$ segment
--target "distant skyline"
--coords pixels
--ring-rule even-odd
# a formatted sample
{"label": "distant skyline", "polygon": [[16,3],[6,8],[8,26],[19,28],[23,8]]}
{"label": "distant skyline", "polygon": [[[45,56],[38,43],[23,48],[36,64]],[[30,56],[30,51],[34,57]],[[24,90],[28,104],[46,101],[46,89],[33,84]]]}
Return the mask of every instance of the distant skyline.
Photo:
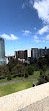
{"label": "distant skyline", "polygon": [[4,38],[5,42],[5,47],[6,55],[14,55],[14,51],[22,49],[22,50],[27,49],[29,49],[33,47],[42,48],[44,48],[46,46],[48,49],[49,47],[49,0],[3,0],[5,1],[1,0],[0,1],[0,37]]}

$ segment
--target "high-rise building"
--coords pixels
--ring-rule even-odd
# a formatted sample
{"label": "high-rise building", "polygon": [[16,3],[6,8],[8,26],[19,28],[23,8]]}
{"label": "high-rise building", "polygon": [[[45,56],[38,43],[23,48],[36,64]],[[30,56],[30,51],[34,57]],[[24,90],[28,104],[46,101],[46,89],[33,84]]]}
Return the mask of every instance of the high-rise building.
{"label": "high-rise building", "polygon": [[38,49],[38,56],[40,57],[44,56],[48,54],[48,50],[45,46],[45,49],[40,48],[42,49]]}
{"label": "high-rise building", "polygon": [[24,58],[25,60],[29,60],[30,57],[31,59],[31,50],[29,49],[30,50],[25,50],[24,53]]}
{"label": "high-rise building", "polygon": [[6,64],[5,55],[5,46],[4,39],[2,38],[0,38],[0,65],[5,65]]}
{"label": "high-rise building", "polygon": [[38,48],[32,48],[31,51],[31,56],[34,60],[36,58],[37,60],[38,56]]}
{"label": "high-rise building", "polygon": [[15,58],[25,59],[24,58],[24,51],[22,50],[18,50],[20,51],[15,51]]}

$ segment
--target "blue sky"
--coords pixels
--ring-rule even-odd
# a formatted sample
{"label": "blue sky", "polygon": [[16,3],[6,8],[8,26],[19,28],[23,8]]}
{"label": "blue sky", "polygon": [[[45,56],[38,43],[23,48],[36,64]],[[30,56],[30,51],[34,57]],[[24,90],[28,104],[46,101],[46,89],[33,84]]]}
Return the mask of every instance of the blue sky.
{"label": "blue sky", "polygon": [[49,0],[0,0],[0,37],[4,38],[5,42],[5,47],[6,55],[13,55],[14,53],[14,51],[22,49],[29,49],[33,47],[44,48],[46,46],[48,49],[49,47]]}

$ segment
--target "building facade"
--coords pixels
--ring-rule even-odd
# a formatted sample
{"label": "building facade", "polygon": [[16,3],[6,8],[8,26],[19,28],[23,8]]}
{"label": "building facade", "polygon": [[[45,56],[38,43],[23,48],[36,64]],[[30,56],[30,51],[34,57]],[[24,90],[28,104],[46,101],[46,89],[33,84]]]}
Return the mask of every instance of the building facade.
{"label": "building facade", "polygon": [[25,59],[24,58],[24,51],[22,50],[18,50],[20,51],[15,51],[15,58]]}
{"label": "building facade", "polygon": [[33,62],[35,61],[33,60],[38,60],[39,57],[44,57],[45,55],[49,55],[49,47],[47,50],[46,46],[44,49],[40,48],[41,49],[36,48],[32,48],[28,50],[23,50],[15,51],[15,57],[18,58],[22,59],[23,61],[23,58],[26,62],[27,60]]}
{"label": "building facade", "polygon": [[32,48],[31,51],[31,56],[33,59],[37,59],[38,57],[38,48]]}
{"label": "building facade", "polygon": [[6,64],[5,53],[5,46],[4,39],[2,38],[0,38],[0,65],[5,65]]}
{"label": "building facade", "polygon": [[25,50],[24,53],[24,58],[25,60],[29,60],[31,57],[31,50],[29,49],[30,50]]}

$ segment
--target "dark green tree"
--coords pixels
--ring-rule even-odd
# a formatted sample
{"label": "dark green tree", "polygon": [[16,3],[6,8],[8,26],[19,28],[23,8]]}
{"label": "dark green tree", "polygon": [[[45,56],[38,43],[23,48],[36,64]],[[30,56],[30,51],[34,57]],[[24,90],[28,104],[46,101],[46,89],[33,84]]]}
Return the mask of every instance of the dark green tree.
{"label": "dark green tree", "polygon": [[45,57],[41,57],[38,59],[38,63],[41,68],[45,65],[47,64],[47,59]]}
{"label": "dark green tree", "polygon": [[48,82],[49,82],[49,74],[46,74],[42,72],[39,77],[38,80],[38,84],[42,84]]}
{"label": "dark green tree", "polygon": [[25,78],[27,78],[29,74],[27,68],[25,71]]}
{"label": "dark green tree", "polygon": [[12,75],[16,76],[20,76],[20,77],[24,76],[24,69],[25,71],[24,65],[20,64],[17,64],[12,70],[12,72],[11,70]]}
{"label": "dark green tree", "polygon": [[7,76],[7,80],[11,80],[12,79],[11,74],[8,74]]}
{"label": "dark green tree", "polygon": [[9,73],[8,67],[6,66],[1,66],[0,64],[0,79],[3,79],[7,77],[7,73]]}
{"label": "dark green tree", "polygon": [[45,72],[47,68],[47,65],[44,65],[42,68],[43,71]]}
{"label": "dark green tree", "polygon": [[43,70],[40,71],[40,76],[44,74]]}
{"label": "dark green tree", "polygon": [[29,75],[32,75],[34,72],[34,68],[32,66],[28,66],[27,70],[28,70]]}

